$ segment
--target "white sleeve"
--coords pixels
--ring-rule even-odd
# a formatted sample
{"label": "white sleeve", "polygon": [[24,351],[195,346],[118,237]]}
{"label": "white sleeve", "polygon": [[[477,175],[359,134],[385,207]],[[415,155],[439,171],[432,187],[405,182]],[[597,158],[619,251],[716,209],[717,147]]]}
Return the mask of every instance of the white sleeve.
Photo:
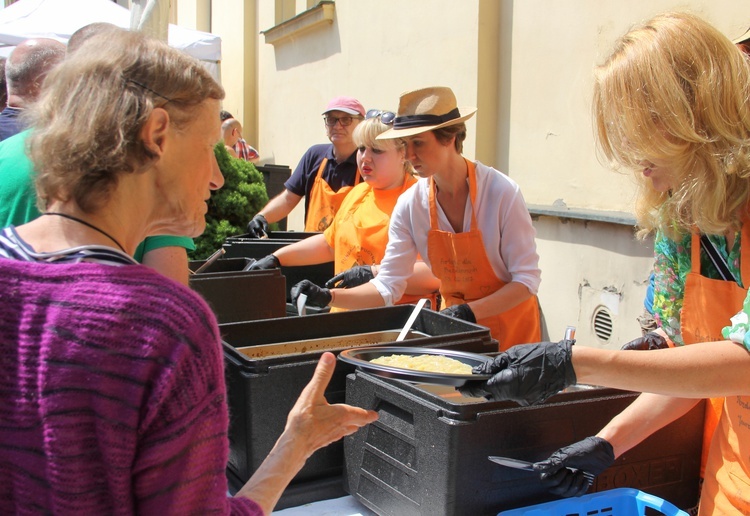
{"label": "white sleeve", "polygon": [[488,252],[488,257],[494,270],[500,279],[507,283],[512,281],[524,284],[532,294],[537,294],[541,279],[541,273],[535,240],[536,232],[519,186],[511,179],[495,169],[477,163],[478,191],[478,221],[485,245],[488,250],[495,250],[499,252]]}
{"label": "white sleeve", "polygon": [[377,289],[383,298],[386,306],[390,306],[399,301],[406,289],[407,281],[413,272],[413,268],[418,256],[418,251],[414,236],[413,213],[416,201],[415,194],[418,185],[414,185],[399,197],[391,216],[386,251],[377,276],[371,281]]}

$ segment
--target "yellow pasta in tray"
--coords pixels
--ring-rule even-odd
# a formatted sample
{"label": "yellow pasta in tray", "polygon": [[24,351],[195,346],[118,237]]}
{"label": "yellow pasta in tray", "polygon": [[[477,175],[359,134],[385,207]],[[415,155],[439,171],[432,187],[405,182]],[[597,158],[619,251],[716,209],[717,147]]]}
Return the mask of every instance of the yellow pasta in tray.
{"label": "yellow pasta in tray", "polygon": [[413,370],[438,373],[468,375],[472,374],[472,367],[457,360],[440,355],[409,355],[395,354],[393,355],[383,356],[370,360],[371,363],[396,367]]}

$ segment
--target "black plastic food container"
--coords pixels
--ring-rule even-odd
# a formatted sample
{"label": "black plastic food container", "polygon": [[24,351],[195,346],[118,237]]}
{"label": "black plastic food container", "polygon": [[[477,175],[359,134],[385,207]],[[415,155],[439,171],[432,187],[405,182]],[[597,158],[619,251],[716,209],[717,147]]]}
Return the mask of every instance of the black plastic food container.
{"label": "black plastic food container", "polygon": [[[254,261],[249,258],[239,257],[241,258],[223,258],[223,257],[216,260],[205,269],[198,273],[198,275],[211,274],[218,274],[234,272],[241,272],[248,265]],[[206,263],[206,260],[192,260],[194,261],[189,261],[188,266],[193,273]]]}
{"label": "black plastic food container", "polygon": [[[378,411],[379,420],[344,439],[347,491],[366,506],[381,515],[405,516],[416,515],[494,515],[503,510],[527,506],[555,499],[540,483],[537,473],[502,466],[488,460],[490,454],[535,462],[546,458],[557,449],[593,435],[634,400],[638,394],[612,389],[594,388],[558,394],[540,406],[521,407],[512,402],[491,402],[480,399],[462,397],[451,387],[417,385],[358,372],[347,377],[346,403]],[[596,478],[592,491],[600,491],[620,487],[633,487],[667,500],[682,508],[692,507],[697,501],[704,405],[702,401],[695,409],[624,454],[608,469]]]}
{"label": "black plastic food container", "polygon": [[[249,258],[260,259],[287,245],[320,233],[300,232],[269,232],[269,239],[250,239],[243,235],[227,238],[223,246],[226,258]],[[281,267],[281,272],[286,278],[286,301],[291,301],[290,291],[293,286],[306,278],[319,286],[324,286],[325,282],[334,276],[334,265],[332,261],[320,264],[292,267]]]}
{"label": "black plastic food container", "polygon": [[[236,488],[246,481],[262,462],[283,430],[289,412],[304,387],[310,380],[319,358],[324,351],[336,352],[361,345],[380,345],[394,340],[414,309],[413,304],[390,307],[246,322],[220,325],[225,359],[230,419],[229,437],[230,447],[228,474],[232,488]],[[481,353],[496,351],[498,343],[491,338],[488,328],[451,318],[428,309],[422,309],[415,321],[406,345],[444,348]],[[287,490],[278,508],[346,494],[342,489],[343,445],[340,441],[314,453]],[[326,392],[328,403],[344,402],[346,375],[354,371],[353,366],[339,362]],[[327,491],[323,485],[334,488]]]}
{"label": "black plastic food container", "polygon": [[[219,260],[210,266],[209,272],[196,274],[189,276],[189,286],[204,298],[216,316],[219,323],[226,323],[283,317],[286,315],[286,280],[279,269],[260,271],[241,271],[247,260],[240,259],[236,260]],[[227,270],[211,272],[214,268]],[[238,271],[228,270],[234,266]]]}

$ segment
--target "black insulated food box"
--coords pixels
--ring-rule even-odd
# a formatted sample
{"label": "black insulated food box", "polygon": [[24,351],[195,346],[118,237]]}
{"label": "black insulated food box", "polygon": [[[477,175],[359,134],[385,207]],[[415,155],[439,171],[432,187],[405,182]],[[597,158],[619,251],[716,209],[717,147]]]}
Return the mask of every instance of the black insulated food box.
{"label": "black insulated food box", "polygon": [[[204,298],[216,316],[219,323],[226,323],[283,317],[286,315],[286,280],[279,269],[260,271],[241,271],[246,259],[218,260],[204,273],[193,274],[189,278],[189,286]],[[219,270],[211,273],[214,267]],[[231,267],[238,269],[232,272]]]}
{"label": "black insulated food box", "polygon": [[[223,274],[243,271],[245,267],[251,264],[255,260],[248,258],[241,257],[239,258],[223,258],[223,257],[216,260],[211,264],[200,272],[197,275],[212,274]],[[191,260],[188,264],[189,270],[193,273],[206,263],[206,260]]]}
{"label": "black insulated food box", "polygon": [[[303,232],[275,232],[271,231],[268,239],[251,239],[244,235],[227,238],[223,246],[226,258],[247,258],[260,259],[283,247],[319,233]],[[319,286],[323,287],[326,281],[334,276],[334,265],[332,261],[324,263],[312,265],[289,267],[281,267],[281,271],[286,279],[286,290],[287,302],[291,301],[291,288],[302,280],[307,279]]]}
{"label": "black insulated food box", "polygon": [[[362,503],[380,515],[402,516],[419,515],[495,515],[502,511],[558,499],[542,487],[537,473],[502,466],[488,460],[490,454],[535,462],[546,458],[560,448],[596,434],[609,420],[634,401],[638,394],[614,389],[592,388],[560,393],[541,405],[523,408],[512,402],[493,402],[475,398],[464,398],[452,387],[418,385],[358,372],[347,377],[346,403],[378,411],[379,420],[343,439],[346,461],[345,489]],[[697,503],[704,406],[702,401],[696,408],[621,456],[612,466],[596,478],[590,492],[622,487],[633,487],[667,500],[684,509],[692,507]]]}
{"label": "black insulated food box", "polygon": [[[225,362],[230,418],[229,434],[230,448],[228,474],[233,487],[240,486],[257,469],[272,447],[284,428],[287,416],[301,392],[311,378],[318,361],[324,351],[338,352],[344,349],[367,345],[387,345],[393,342],[413,310],[414,305],[399,305],[390,307],[225,324],[220,325]],[[399,344],[423,347],[442,348],[482,353],[497,351],[497,341],[493,340],[487,328],[451,318],[428,309],[422,309],[416,319],[407,340]],[[308,491],[295,502],[304,503],[331,497],[321,489],[308,489],[312,484],[329,482],[336,486],[338,496],[343,496],[342,479],[344,461],[343,444],[339,441],[314,453],[291,484],[288,492]],[[329,403],[342,403],[345,398],[346,375],[354,371],[354,367],[339,361],[325,395]],[[288,504],[283,497],[279,508]]]}

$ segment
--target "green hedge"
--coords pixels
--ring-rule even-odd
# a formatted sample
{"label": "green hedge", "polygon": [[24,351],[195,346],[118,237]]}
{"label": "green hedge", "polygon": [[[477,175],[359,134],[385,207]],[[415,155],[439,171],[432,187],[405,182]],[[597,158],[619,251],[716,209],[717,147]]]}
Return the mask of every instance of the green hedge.
{"label": "green hedge", "polygon": [[192,260],[203,260],[221,247],[227,237],[245,233],[247,224],[257,212],[267,204],[268,196],[262,175],[252,163],[230,156],[221,141],[214,149],[219,166],[225,181],[223,188],[213,192],[208,203],[208,211],[206,217],[206,229],[202,235],[195,239],[196,249],[189,255]]}

